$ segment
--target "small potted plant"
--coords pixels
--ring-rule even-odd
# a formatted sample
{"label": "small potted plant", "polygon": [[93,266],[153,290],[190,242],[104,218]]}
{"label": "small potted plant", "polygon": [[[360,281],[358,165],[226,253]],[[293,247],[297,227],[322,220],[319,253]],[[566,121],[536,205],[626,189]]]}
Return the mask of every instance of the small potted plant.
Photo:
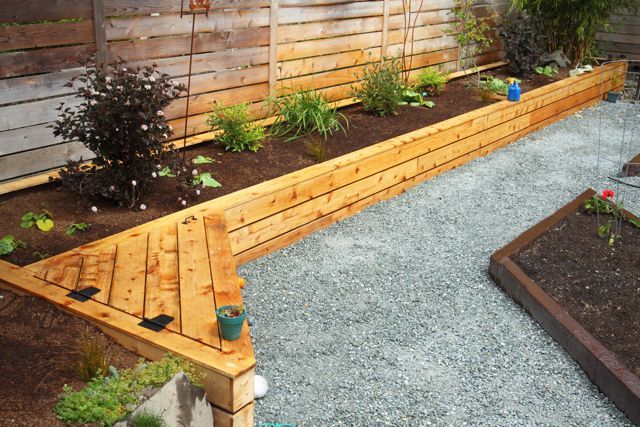
{"label": "small potted plant", "polygon": [[240,338],[243,325],[246,318],[246,314],[244,305],[227,305],[217,308],[216,313],[217,319],[220,326],[220,330],[224,339],[227,340],[236,340]]}
{"label": "small potted plant", "polygon": [[[622,92],[618,91],[609,91],[607,94],[606,101],[612,103],[616,103],[619,99],[622,94]],[[613,75],[611,80],[617,88],[617,86],[619,86],[622,81],[622,78],[618,75]]]}

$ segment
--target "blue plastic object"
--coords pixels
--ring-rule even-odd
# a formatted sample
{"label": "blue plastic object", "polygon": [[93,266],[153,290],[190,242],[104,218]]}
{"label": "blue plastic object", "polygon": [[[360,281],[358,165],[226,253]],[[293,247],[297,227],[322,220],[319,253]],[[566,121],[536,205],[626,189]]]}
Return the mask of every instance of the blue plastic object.
{"label": "blue plastic object", "polygon": [[508,93],[508,100],[511,101],[516,102],[520,100],[521,93],[521,89],[518,84],[517,81],[514,80],[512,84],[509,86]]}

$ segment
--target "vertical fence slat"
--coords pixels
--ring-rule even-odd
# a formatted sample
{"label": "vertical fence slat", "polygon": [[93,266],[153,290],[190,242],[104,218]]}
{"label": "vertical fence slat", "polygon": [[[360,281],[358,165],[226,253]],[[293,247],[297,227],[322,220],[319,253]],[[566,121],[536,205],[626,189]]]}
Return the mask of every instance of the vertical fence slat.
{"label": "vertical fence slat", "polygon": [[388,38],[389,23],[390,7],[390,0],[383,0],[383,15],[382,30],[381,53],[381,57],[387,56]]}
{"label": "vertical fence slat", "polygon": [[269,48],[269,92],[272,97],[275,93],[277,81],[277,51],[278,41],[277,37],[278,23],[278,0],[271,0],[270,5],[270,19],[269,23],[270,27]]}
{"label": "vertical fence slat", "polygon": [[101,67],[105,64],[107,55],[107,42],[105,18],[104,0],[93,0],[93,15],[95,39],[96,51],[96,65]]}

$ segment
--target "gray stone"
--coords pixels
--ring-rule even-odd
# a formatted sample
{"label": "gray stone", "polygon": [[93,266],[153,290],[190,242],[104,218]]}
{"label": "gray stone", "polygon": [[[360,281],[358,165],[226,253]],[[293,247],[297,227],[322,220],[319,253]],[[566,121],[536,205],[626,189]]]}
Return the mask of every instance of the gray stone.
{"label": "gray stone", "polygon": [[539,61],[543,65],[550,65],[555,66],[559,68],[565,68],[571,65],[571,61],[569,59],[562,50],[557,50],[551,53],[545,53],[541,56]]}
{"label": "gray stone", "polygon": [[185,374],[181,372],[177,374],[154,395],[138,407],[124,420],[116,424],[117,427],[127,427],[130,421],[136,414],[145,412],[149,414],[160,415],[167,426],[194,427],[213,427],[212,407],[207,400],[203,389],[193,386]]}

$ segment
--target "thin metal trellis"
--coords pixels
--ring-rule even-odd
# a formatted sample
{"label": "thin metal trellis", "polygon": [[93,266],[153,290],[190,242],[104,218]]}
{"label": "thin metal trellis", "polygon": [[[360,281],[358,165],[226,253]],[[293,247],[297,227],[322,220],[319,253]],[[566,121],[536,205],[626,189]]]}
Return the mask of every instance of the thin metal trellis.
{"label": "thin metal trellis", "polygon": [[[210,0],[189,0],[189,10],[192,17],[192,26],[190,43],[189,64],[187,86],[187,91],[184,128],[183,153],[183,158],[186,154],[185,148],[186,148],[188,129],[188,124],[190,100],[190,89],[192,70],[192,65],[194,45],[196,15],[203,12],[208,19],[208,16],[211,6]],[[184,6],[184,0],[181,0],[181,7],[180,16],[181,18],[185,15]]]}
{"label": "thin metal trellis", "polygon": [[[640,153],[640,72],[632,71],[632,65],[640,69],[640,61],[634,60],[619,60],[604,63],[601,75],[601,96],[606,99],[607,94],[604,89],[605,81],[604,66],[610,64],[626,64],[627,70],[618,74],[618,78],[624,76],[622,83],[622,90],[619,103],[623,105],[622,124],[618,134],[620,139],[619,148],[616,158],[610,157],[604,153],[603,138],[611,139],[616,138],[615,134],[610,132],[605,136],[603,132],[604,115],[609,115],[606,120],[612,120],[610,109],[605,106],[599,106],[599,118],[598,141],[596,177],[600,184],[614,187],[615,197],[613,202],[621,207],[627,198],[627,192],[640,190],[640,185],[627,179],[631,168],[633,155]],[[616,223],[616,235],[620,234],[623,218],[618,216]],[[610,174],[611,163],[615,166],[619,176],[615,177]],[[598,226],[602,225],[599,211],[596,208]],[[598,191],[604,190],[598,187]]]}

